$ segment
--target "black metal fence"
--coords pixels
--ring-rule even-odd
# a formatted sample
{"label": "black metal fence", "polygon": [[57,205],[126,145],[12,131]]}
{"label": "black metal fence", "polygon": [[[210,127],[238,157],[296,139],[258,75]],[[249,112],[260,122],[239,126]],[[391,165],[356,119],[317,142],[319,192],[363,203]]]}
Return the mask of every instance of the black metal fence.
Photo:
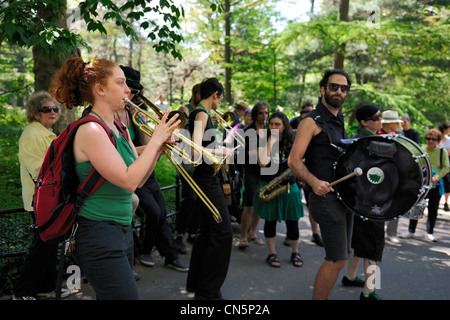
{"label": "black metal fence", "polygon": [[[33,222],[33,216],[22,208],[14,208],[10,209],[0,209],[0,296],[9,293],[13,288],[13,282],[19,271],[23,263],[24,256],[32,242],[34,235],[30,230],[30,226]],[[160,188],[167,201],[167,218],[174,218],[180,207],[181,195],[181,182],[177,174],[175,184]],[[174,223],[174,219],[169,219],[170,223]],[[174,193],[168,194],[172,189]]]}

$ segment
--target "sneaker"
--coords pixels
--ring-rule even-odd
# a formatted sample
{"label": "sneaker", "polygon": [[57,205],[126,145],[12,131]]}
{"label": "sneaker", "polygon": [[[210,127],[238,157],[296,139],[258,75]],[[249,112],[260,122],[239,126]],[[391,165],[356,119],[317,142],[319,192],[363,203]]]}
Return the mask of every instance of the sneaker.
{"label": "sneaker", "polygon": [[188,253],[187,248],[185,244],[182,236],[179,236],[174,240],[177,251],[177,253],[182,254],[186,254]]}
{"label": "sneaker", "polygon": [[153,260],[151,253],[147,253],[149,254],[142,254],[140,257],[140,261],[143,265],[152,267],[156,264],[155,263]]}
{"label": "sneaker", "polygon": [[401,243],[398,237],[394,236],[390,236],[386,235],[386,240],[387,240],[395,244],[399,244]]}
{"label": "sneaker", "polygon": [[360,296],[360,300],[383,300],[375,293],[377,292],[373,291],[366,295],[362,292],[361,292]]}
{"label": "sneaker", "polygon": [[[43,299],[55,299],[56,297],[56,293],[55,291],[51,291],[51,292],[42,293],[38,293],[37,296],[38,298]],[[61,298],[64,298],[70,295],[70,291],[68,289],[62,288],[61,291]]]}
{"label": "sneaker", "polygon": [[365,281],[360,278],[357,276],[353,279],[352,280],[345,276],[344,276],[341,281],[344,286],[345,286],[364,287]]}
{"label": "sneaker", "polygon": [[449,207],[447,203],[445,203],[444,206],[444,211],[448,211],[446,212],[450,211]]}
{"label": "sneaker", "polygon": [[323,244],[321,238],[319,234],[313,234],[312,237],[311,241],[317,245],[321,247],[323,247]]}
{"label": "sneaker", "polygon": [[405,233],[400,234],[400,238],[407,239],[413,238],[414,235],[415,234],[408,231],[403,232]]}
{"label": "sneaker", "polygon": [[172,261],[165,264],[166,267],[172,268],[176,270],[181,272],[185,272],[189,271],[189,267],[182,262],[179,258],[177,258]]}
{"label": "sneaker", "polygon": [[433,242],[437,242],[437,238],[432,234],[426,234],[426,239]]}
{"label": "sneaker", "polygon": [[35,297],[31,296],[14,296],[13,295],[12,300],[38,300]]}

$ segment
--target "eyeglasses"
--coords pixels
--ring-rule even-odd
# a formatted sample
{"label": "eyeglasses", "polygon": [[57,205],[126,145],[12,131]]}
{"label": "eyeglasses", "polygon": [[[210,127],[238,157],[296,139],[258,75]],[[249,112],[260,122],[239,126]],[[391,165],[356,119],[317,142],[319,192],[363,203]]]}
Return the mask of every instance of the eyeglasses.
{"label": "eyeglasses", "polygon": [[260,111],[257,113],[261,115],[264,114],[269,114],[269,112],[267,111]]}
{"label": "eyeglasses", "polygon": [[136,95],[140,93],[140,90],[136,89],[131,89],[130,92],[132,95]]}
{"label": "eyeglasses", "polygon": [[426,137],[425,140],[430,141],[438,142],[440,140],[436,138]]}
{"label": "eyeglasses", "polygon": [[377,115],[375,115],[369,118],[363,119],[366,121],[367,121],[371,120],[375,122],[381,120],[379,119],[383,119],[382,118],[381,114]]}
{"label": "eyeglasses", "polygon": [[341,85],[333,83],[326,84],[331,92],[336,92],[340,87],[340,89],[342,93],[346,93],[350,90],[350,86],[346,85]]}
{"label": "eyeglasses", "polygon": [[59,108],[55,106],[43,106],[39,111],[39,112],[46,113],[51,113],[49,112],[53,111],[58,114]]}

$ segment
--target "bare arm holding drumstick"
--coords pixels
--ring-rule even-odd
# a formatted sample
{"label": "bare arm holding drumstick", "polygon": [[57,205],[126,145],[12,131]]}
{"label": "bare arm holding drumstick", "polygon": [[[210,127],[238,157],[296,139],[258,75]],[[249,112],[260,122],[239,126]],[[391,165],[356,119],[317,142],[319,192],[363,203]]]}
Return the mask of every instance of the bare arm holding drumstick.
{"label": "bare arm holding drumstick", "polygon": [[298,127],[295,141],[288,160],[288,165],[297,177],[304,181],[313,188],[313,192],[317,195],[322,196],[334,190],[327,181],[320,180],[311,173],[309,171],[303,162],[303,158],[312,138],[316,135],[320,133],[322,129],[315,122],[312,118],[304,118]]}

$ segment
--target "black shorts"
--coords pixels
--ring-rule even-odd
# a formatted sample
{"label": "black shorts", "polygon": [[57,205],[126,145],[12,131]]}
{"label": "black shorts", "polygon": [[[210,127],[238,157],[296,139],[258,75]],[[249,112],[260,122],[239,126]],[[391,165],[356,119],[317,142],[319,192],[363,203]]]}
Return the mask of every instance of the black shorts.
{"label": "black shorts", "polygon": [[360,258],[364,258],[376,261],[381,261],[385,242],[384,233],[385,235],[384,228],[385,224],[384,221],[380,221],[364,220],[355,214],[354,220],[352,240],[352,247],[354,251],[354,255]]}

